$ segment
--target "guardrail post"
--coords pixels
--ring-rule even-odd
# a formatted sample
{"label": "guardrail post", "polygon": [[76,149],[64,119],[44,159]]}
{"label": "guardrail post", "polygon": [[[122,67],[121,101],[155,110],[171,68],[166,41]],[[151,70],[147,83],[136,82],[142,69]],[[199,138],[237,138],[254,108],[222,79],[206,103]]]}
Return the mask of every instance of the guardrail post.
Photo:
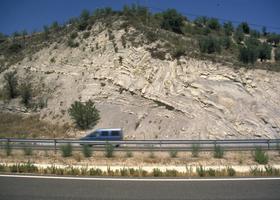
{"label": "guardrail post", "polygon": [[162,151],[162,141],[160,139],[160,151]]}
{"label": "guardrail post", "polygon": [[57,142],[55,138],[54,140],[54,147],[55,155],[57,152]]}
{"label": "guardrail post", "polygon": [[267,142],[268,150],[270,150],[270,140],[268,138]]}

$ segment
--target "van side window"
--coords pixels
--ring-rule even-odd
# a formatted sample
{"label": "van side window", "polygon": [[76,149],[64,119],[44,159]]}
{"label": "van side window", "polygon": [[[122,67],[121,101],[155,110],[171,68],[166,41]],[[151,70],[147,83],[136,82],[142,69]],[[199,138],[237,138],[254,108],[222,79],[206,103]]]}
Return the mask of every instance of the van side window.
{"label": "van side window", "polygon": [[108,134],[109,136],[108,131],[101,131],[101,136],[108,136]]}
{"label": "van side window", "polygon": [[111,136],[119,136],[120,134],[120,132],[118,131],[112,131],[111,134]]}

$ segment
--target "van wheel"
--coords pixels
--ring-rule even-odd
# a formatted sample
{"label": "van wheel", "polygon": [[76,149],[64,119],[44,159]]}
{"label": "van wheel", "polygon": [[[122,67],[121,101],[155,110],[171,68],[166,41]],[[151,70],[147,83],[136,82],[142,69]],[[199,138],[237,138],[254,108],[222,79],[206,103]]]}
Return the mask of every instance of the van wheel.
{"label": "van wheel", "polygon": [[120,144],[118,144],[114,146],[117,148],[120,147]]}

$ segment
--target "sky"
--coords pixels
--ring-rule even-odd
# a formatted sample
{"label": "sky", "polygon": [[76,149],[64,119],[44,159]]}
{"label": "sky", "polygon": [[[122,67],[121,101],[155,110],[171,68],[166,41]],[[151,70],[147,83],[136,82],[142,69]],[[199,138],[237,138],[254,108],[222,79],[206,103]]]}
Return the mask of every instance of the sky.
{"label": "sky", "polygon": [[[92,11],[97,8],[107,7],[111,7],[115,10],[120,10],[125,4],[130,5],[134,3],[149,7],[150,11],[155,12],[161,11],[170,8],[174,8],[192,20],[197,16],[206,16],[229,20],[236,22],[240,22],[245,21],[252,25],[253,28],[260,30],[263,25],[267,27],[267,31],[280,33],[280,0],[152,0],[70,0],[0,0],[0,32],[7,34],[11,34],[16,31],[26,30],[29,32],[36,31],[40,31],[44,25],[49,25],[55,21],[62,23],[68,20],[69,18],[79,16],[82,10],[85,9]],[[254,24],[261,25],[259,26],[254,26]]]}

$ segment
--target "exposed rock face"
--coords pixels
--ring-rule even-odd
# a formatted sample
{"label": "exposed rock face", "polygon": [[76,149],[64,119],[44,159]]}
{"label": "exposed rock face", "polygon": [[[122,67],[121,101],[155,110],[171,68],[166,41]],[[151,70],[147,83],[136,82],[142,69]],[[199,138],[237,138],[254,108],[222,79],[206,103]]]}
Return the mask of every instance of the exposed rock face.
{"label": "exposed rock face", "polygon": [[[127,138],[148,139],[203,139],[226,138],[274,138],[280,136],[280,78],[278,73],[261,70],[254,70],[234,69],[230,66],[185,57],[181,57],[179,62],[169,59],[163,60],[153,59],[145,46],[135,48],[128,44],[126,48],[122,46],[120,37],[124,34],[123,30],[113,31],[118,52],[114,52],[113,43],[106,36],[106,30],[96,35],[97,28],[95,26],[90,37],[81,44],[79,48],[70,48],[63,44],[56,44],[57,48],[53,48],[55,44],[35,54],[32,61],[26,59],[15,67],[21,77],[31,73],[35,77],[34,81],[38,83],[44,83],[48,96],[48,106],[40,111],[43,119],[61,123],[70,121],[67,110],[75,100],[85,101],[92,98],[101,112],[101,119],[97,127],[123,127]],[[51,57],[55,57],[55,63],[50,62]],[[121,64],[119,60],[120,55],[123,59]],[[97,41],[100,48],[95,48]]]}

